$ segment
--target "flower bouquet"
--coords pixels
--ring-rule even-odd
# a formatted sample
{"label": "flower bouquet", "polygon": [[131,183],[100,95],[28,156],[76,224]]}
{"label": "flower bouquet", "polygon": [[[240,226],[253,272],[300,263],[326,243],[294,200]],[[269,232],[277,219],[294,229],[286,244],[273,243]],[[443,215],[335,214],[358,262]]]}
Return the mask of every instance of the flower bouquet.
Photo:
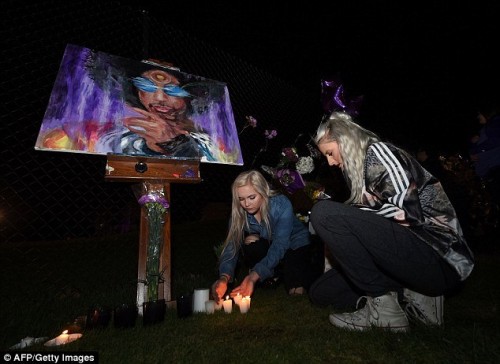
{"label": "flower bouquet", "polygon": [[309,198],[314,201],[320,199],[331,198],[325,194],[321,194],[315,190],[320,190],[324,193],[324,188],[317,183],[310,182],[304,180],[303,176],[310,176],[315,169],[315,159],[319,159],[319,153],[311,144],[306,144],[307,155],[300,155],[298,147],[286,147],[281,150],[281,158],[276,167],[270,167],[265,165],[261,166],[262,170],[273,177],[287,193],[292,194],[300,190],[304,190]]}
{"label": "flower bouquet", "polygon": [[147,301],[156,301],[158,298],[158,285],[163,282],[163,271],[160,270],[160,259],[163,246],[164,236],[164,230],[165,214],[168,212],[169,204],[165,197],[163,184],[151,182],[143,182],[135,191],[139,204],[145,208],[147,213],[148,231],[146,270],[146,279],[144,283],[147,285]]}
{"label": "flower bouquet", "polygon": [[[316,148],[307,143],[301,149],[295,146],[291,147],[286,147],[281,150],[281,159],[275,167],[271,167],[264,165],[260,166],[262,170],[272,177],[278,187],[284,191],[290,198],[294,206],[294,210],[302,216],[308,219],[308,212],[312,206],[317,200],[331,198],[325,191],[325,187],[314,181],[315,162],[320,156]],[[302,136],[299,135],[298,139]]]}

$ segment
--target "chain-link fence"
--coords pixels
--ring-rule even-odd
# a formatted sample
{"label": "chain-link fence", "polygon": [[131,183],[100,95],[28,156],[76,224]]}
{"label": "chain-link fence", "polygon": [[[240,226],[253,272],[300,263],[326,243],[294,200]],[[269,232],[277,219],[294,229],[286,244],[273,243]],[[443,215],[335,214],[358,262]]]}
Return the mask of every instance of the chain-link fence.
{"label": "chain-link fence", "polygon": [[[258,164],[274,164],[279,154],[279,149],[292,141],[299,132],[309,132],[317,126],[318,104],[315,93],[302,90],[216,48],[172,28],[168,21],[116,1],[102,2],[97,0],[51,1],[39,1],[31,4],[10,0],[2,3],[2,68],[1,89],[3,104],[1,128],[2,144],[0,151],[2,170],[0,185],[0,241],[43,240],[99,235],[114,232],[124,232],[137,227],[139,219],[139,208],[129,183],[104,182],[106,157],[82,154],[35,151],[34,146],[66,45],[73,44],[136,60],[154,58],[173,63],[183,71],[227,83],[238,129],[243,127],[246,115],[252,115],[267,129],[278,129],[278,138],[269,145],[269,152],[261,155]],[[173,222],[201,219],[205,210],[215,203],[230,203],[230,184],[236,175],[249,166],[265,139],[254,130],[241,134],[240,141],[245,162],[244,167],[209,164],[202,164],[200,168],[203,182],[199,184],[172,184],[171,209]]]}

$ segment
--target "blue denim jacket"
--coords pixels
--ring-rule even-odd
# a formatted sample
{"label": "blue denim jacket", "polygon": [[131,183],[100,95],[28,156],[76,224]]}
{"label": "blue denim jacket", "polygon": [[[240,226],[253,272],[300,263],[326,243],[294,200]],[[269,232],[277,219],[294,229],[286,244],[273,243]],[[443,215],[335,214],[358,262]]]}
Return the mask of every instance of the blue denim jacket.
{"label": "blue denim jacket", "polygon": [[[285,195],[277,195],[270,198],[270,223],[272,234],[270,247],[266,256],[251,269],[259,275],[261,281],[273,276],[275,268],[284,256],[286,251],[289,249],[295,250],[306,245],[310,244],[310,239],[309,232],[305,225],[295,216],[291,202]],[[237,253],[231,243],[224,250],[221,256],[219,268],[219,274],[227,274],[233,278],[235,269],[237,263],[242,242],[240,242]],[[269,239],[268,232],[263,224],[259,224],[253,215],[246,214],[250,229],[249,234],[257,234],[262,238]]]}

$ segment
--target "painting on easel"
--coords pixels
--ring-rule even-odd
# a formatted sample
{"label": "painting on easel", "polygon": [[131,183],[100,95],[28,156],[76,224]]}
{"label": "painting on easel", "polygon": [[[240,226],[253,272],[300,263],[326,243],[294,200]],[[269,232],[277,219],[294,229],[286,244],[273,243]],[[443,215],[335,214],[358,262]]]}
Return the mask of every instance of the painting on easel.
{"label": "painting on easel", "polygon": [[202,162],[239,165],[244,165],[232,108],[227,87],[225,83],[182,72],[178,69],[150,61],[135,61],[73,45],[67,45],[35,145],[35,150],[41,150],[96,154],[113,154],[133,156],[166,157],[176,159],[198,159]]}

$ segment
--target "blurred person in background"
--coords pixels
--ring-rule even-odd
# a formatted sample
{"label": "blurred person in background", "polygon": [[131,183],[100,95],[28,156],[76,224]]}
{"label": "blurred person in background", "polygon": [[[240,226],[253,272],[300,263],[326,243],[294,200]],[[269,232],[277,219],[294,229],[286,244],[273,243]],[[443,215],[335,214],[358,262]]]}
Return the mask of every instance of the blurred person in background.
{"label": "blurred person in background", "polygon": [[500,96],[493,96],[485,97],[478,110],[477,118],[480,128],[477,134],[473,135],[470,141],[469,152],[477,176],[481,179],[485,186],[496,209],[498,210],[500,205]]}

